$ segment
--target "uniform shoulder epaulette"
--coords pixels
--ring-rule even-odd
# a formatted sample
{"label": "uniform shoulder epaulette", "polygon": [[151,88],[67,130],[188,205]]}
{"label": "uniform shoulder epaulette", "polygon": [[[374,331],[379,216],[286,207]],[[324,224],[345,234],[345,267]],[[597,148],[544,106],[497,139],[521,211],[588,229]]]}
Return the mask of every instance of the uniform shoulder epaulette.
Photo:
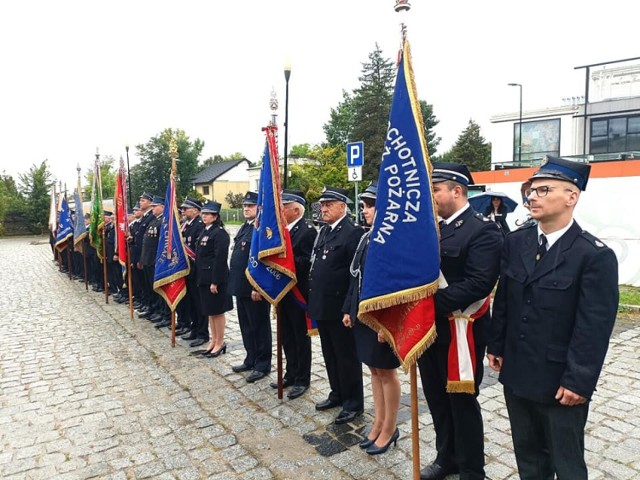
{"label": "uniform shoulder epaulette", "polygon": [[607,246],[607,245],[599,239],[590,233],[584,230],[582,230],[579,235],[589,242],[591,244],[598,248],[608,247]]}
{"label": "uniform shoulder epaulette", "polygon": [[474,215],[474,217],[478,220],[482,222],[489,222],[490,220],[489,218],[480,213],[476,212]]}
{"label": "uniform shoulder epaulette", "polygon": [[513,230],[506,235],[510,235],[517,234],[524,232],[528,232],[527,231],[532,228],[537,228],[537,224],[535,223],[529,223],[521,226],[514,230]]}

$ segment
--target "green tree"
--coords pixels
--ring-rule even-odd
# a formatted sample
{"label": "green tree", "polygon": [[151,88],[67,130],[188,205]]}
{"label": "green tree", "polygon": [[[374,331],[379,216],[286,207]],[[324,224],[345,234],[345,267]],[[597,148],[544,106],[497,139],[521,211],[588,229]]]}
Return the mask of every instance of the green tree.
{"label": "green tree", "polygon": [[20,192],[23,197],[25,202],[25,213],[29,228],[34,233],[41,234],[48,229],[48,222],[50,202],[50,190],[54,183],[51,179],[51,174],[48,169],[47,160],[44,160],[39,166],[33,165],[27,173],[19,175],[20,185]]}
{"label": "green tree", "polygon": [[456,143],[449,152],[442,156],[453,162],[466,164],[470,171],[478,171],[489,170],[491,165],[491,144],[486,142],[480,133],[480,126],[470,118],[467,128],[460,134]]}
{"label": "green tree", "polygon": [[347,181],[346,154],[343,146],[340,145],[336,146],[317,146],[311,149],[307,158],[311,159],[314,161],[300,165],[291,165],[290,170],[291,174],[288,180],[288,188],[297,189],[304,192],[307,200],[310,203],[317,201],[320,197],[322,190],[326,185],[353,190],[354,184]]}
{"label": "green tree", "polygon": [[331,108],[329,122],[324,125],[323,129],[325,133],[327,143],[332,146],[344,145],[350,141],[352,137],[352,133],[354,126],[353,96],[343,89],[343,99],[336,108]]}
{"label": "green tree", "polygon": [[289,153],[288,158],[309,158],[310,153],[312,149],[311,145],[307,143],[301,144],[292,146]]}
{"label": "green tree", "polygon": [[[105,155],[100,161],[100,174],[102,189],[102,199],[114,198],[115,192],[116,175],[117,171],[115,167],[115,160],[113,156],[109,155]],[[87,183],[85,187],[85,198],[88,199],[92,198],[93,178],[94,174],[93,169],[88,170],[85,176]]]}
{"label": "green tree", "polygon": [[360,79],[361,85],[354,90],[353,107],[354,126],[351,135],[353,141],[363,141],[365,146],[364,151],[364,163],[363,176],[368,179],[377,177],[381,161],[384,144],[387,131],[395,77],[395,68],[391,60],[383,58],[381,48],[376,44],[375,49],[369,56],[369,61],[363,64]]}
{"label": "green tree", "polygon": [[229,204],[231,209],[232,208],[242,208],[243,205],[244,195],[243,193],[235,193],[235,194],[231,191],[230,191],[225,195],[225,199]]}
{"label": "green tree", "polygon": [[[369,61],[363,64],[360,80],[361,85],[350,94],[343,90],[343,99],[336,108],[331,109],[330,119],[323,127],[327,143],[331,146],[343,146],[347,143],[355,141],[363,141],[365,165],[363,175],[365,181],[377,178],[387,131],[396,70],[392,61],[384,58],[377,44],[375,49],[369,56]],[[420,105],[429,155],[434,155],[441,140],[435,133],[434,129],[439,122],[433,112],[433,106],[420,99]]]}
{"label": "green tree", "polygon": [[433,106],[423,100],[419,100],[425,131],[425,139],[426,139],[429,156],[435,155],[438,147],[441,141],[441,137],[436,137],[435,131],[435,127],[439,124],[439,120],[435,116],[433,112]]}
{"label": "green tree", "polygon": [[171,159],[169,155],[169,143],[172,138],[176,139],[178,153],[176,190],[178,198],[183,199],[193,188],[193,179],[201,168],[198,165],[198,160],[204,147],[204,141],[197,139],[191,141],[184,131],[178,129],[174,130],[169,128],[152,138],[145,144],[136,145],[137,153],[142,162],[131,168],[132,198],[138,198],[145,191],[158,195],[164,196],[168,184],[171,167]]}

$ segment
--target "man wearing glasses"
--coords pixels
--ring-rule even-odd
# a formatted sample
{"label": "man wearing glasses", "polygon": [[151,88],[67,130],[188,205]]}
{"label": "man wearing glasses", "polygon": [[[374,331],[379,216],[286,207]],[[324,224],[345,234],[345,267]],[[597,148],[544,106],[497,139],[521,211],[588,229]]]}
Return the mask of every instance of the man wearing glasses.
{"label": "man wearing glasses", "polygon": [[499,372],[511,424],[516,461],[521,479],[557,479],[586,480],[588,475],[584,457],[584,431],[589,405],[604,361],[618,306],[618,269],[615,254],[604,243],[582,229],[572,216],[581,193],[586,187],[590,171],[590,165],[547,156],[542,166],[530,179],[532,183],[528,193],[531,216],[538,224],[520,229],[507,236],[503,249],[500,279],[494,302],[487,357],[491,368]]}

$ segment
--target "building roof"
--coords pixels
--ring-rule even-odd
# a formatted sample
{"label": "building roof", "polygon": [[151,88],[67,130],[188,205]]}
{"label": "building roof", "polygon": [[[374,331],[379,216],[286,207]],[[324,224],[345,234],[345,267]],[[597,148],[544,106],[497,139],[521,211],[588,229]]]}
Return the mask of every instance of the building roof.
{"label": "building roof", "polygon": [[201,171],[193,178],[192,182],[195,184],[201,184],[210,183],[216,180],[216,179],[242,162],[247,162],[250,168],[251,164],[246,158],[241,159],[215,163]]}

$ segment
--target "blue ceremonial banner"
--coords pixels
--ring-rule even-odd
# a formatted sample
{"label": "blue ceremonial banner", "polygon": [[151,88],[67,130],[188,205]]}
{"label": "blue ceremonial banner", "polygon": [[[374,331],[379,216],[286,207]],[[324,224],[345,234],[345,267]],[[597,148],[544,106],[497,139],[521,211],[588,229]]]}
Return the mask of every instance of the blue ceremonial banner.
{"label": "blue ceremonial banner", "polygon": [[87,233],[87,228],[84,221],[84,216],[82,199],[80,197],[78,190],[74,190],[75,213],[75,217],[73,231],[74,241],[74,245],[76,245],[83,240]]}
{"label": "blue ceremonial banner", "polygon": [[55,246],[61,251],[65,246],[64,244],[68,239],[73,237],[74,229],[69,208],[67,202],[66,197],[63,197],[61,204],[60,217],[58,222],[58,226]]}
{"label": "blue ceremonial banner", "polygon": [[178,223],[178,215],[175,197],[175,177],[173,172],[166,192],[165,203],[156,259],[153,288],[159,295],[163,297],[172,312],[175,311],[176,306],[186,293],[186,277],[189,273],[190,268],[183,240]]}
{"label": "blue ceremonial banner", "polygon": [[258,212],[253,233],[250,254],[246,274],[249,281],[258,292],[273,305],[277,304],[296,283],[295,266],[290,236],[282,216],[277,149],[275,137],[276,127],[271,125],[265,129],[267,136],[258,192]]}
{"label": "blue ceremonial banner", "polygon": [[435,340],[435,316],[432,296],[438,288],[440,262],[437,217],[431,186],[431,166],[427,150],[424,126],[414,81],[408,42],[405,38],[400,58],[390,116],[379,175],[375,219],[372,229],[362,283],[359,318],[376,331],[381,331],[407,370]]}

